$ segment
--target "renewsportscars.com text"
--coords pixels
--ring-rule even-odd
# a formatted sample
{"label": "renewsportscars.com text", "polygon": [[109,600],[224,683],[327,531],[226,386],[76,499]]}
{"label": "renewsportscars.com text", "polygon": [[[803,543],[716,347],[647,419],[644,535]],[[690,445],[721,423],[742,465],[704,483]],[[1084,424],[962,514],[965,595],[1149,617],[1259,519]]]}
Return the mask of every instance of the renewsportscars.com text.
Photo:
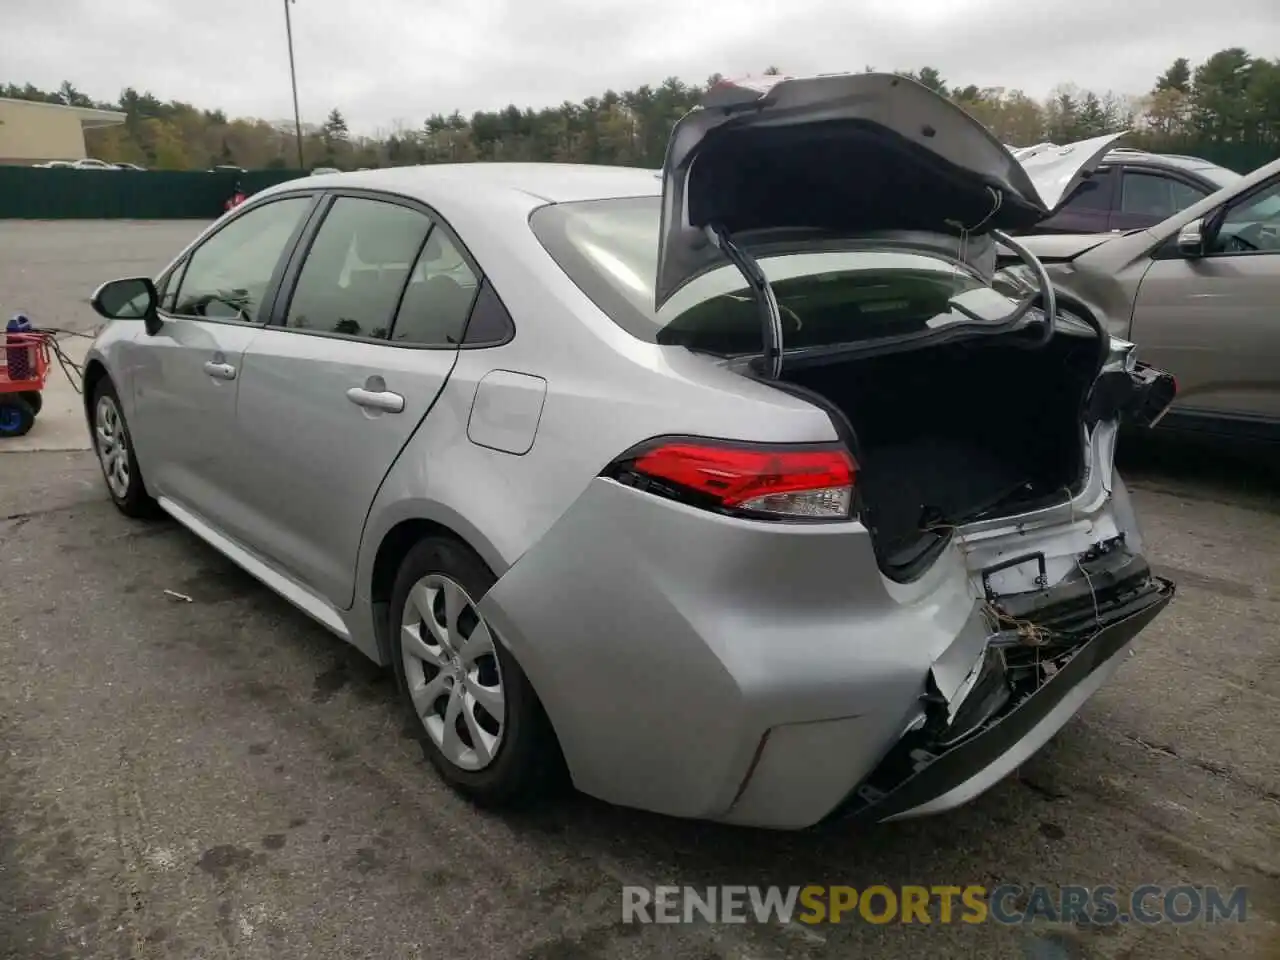
{"label": "renewsportscars.com text", "polygon": [[1139,886],[1126,893],[1113,886],[1064,885],[1060,887],[1007,885],[990,888],[981,885],[873,886],[860,889],[850,886],[708,886],[623,887],[622,920],[626,923],[838,923],[843,922],[945,924],[1072,922],[1106,925],[1125,924],[1245,922],[1247,913],[1247,888],[1222,889],[1212,886]]}

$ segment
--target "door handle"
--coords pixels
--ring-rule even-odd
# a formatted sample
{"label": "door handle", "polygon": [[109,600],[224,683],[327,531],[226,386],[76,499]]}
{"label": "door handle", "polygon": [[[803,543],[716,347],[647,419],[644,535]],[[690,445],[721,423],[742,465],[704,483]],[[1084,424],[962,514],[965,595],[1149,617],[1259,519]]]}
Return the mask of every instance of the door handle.
{"label": "door handle", "polygon": [[218,379],[227,380],[234,380],[237,373],[236,369],[233,365],[223,362],[208,361],[203,364],[204,371],[210,376]]}
{"label": "door handle", "polygon": [[359,387],[352,387],[346,391],[346,396],[350,401],[363,408],[390,413],[401,413],[405,407],[405,400],[403,396],[390,391],[374,391]]}

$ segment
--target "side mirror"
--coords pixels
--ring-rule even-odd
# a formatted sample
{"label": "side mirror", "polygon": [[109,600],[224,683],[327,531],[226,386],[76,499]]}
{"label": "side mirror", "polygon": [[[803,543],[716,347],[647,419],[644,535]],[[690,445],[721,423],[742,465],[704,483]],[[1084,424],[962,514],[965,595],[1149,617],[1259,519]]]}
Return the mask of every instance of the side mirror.
{"label": "side mirror", "polygon": [[1179,231],[1176,238],[1176,246],[1179,253],[1188,258],[1196,258],[1203,257],[1206,252],[1206,246],[1205,227],[1203,219],[1197,219],[1183,226]]}
{"label": "side mirror", "polygon": [[158,333],[162,325],[157,312],[158,296],[153,280],[147,278],[129,278],[110,281],[100,286],[93,295],[90,302],[97,313],[107,319],[116,320],[143,319],[148,335],[154,335]]}

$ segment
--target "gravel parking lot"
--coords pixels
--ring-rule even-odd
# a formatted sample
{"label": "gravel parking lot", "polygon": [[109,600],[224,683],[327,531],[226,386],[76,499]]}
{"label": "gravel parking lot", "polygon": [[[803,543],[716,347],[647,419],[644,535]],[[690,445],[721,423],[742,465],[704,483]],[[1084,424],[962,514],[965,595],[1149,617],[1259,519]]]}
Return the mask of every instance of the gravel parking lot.
{"label": "gravel parking lot", "polygon": [[[1174,603],[1139,640],[1130,661],[1065,730],[1016,775],[953,815],[891,826],[775,834],[672,821],[571,796],[549,809],[507,819],[475,811],[440,784],[406,734],[388,673],[378,670],[172,522],[130,522],[114,511],[88,452],[33,452],[0,457],[0,958],[539,958],[1022,957],[1059,958],[1280,957],[1280,759],[1274,726],[1280,701],[1280,479],[1261,455],[1192,451],[1160,444],[1131,451],[1125,463],[1154,560],[1180,587]],[[622,924],[621,886],[667,884],[922,884],[1247,885],[1248,921],[1218,925],[870,924],[858,919],[836,926]],[[92,326],[82,300],[102,278],[155,270],[200,224],[0,224],[0,309],[26,308],[50,324]]]}

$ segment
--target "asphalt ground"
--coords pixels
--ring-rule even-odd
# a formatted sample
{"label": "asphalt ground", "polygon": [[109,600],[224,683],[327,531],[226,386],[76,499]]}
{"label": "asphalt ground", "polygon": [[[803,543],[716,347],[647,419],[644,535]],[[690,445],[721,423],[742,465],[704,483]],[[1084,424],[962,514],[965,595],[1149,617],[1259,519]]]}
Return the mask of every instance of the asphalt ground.
{"label": "asphalt ground", "polygon": [[[1129,443],[1124,462],[1155,564],[1180,585],[1174,604],[1140,637],[1128,662],[1063,731],[1015,775],[952,815],[895,825],[773,834],[671,820],[571,796],[546,809],[507,818],[475,810],[439,783],[408,733],[389,677],[172,522],[131,522],[114,511],[89,453],[36,451],[0,456],[0,957],[9,958],[638,958],[1013,957],[1151,959],[1280,956],[1280,752],[1275,730],[1280,696],[1280,470],[1260,454]],[[950,923],[873,924],[855,915],[840,924],[626,924],[621,917],[626,884],[888,885],[1189,885],[1248,888],[1247,920],[1216,924]],[[198,224],[0,225],[0,310],[14,294],[66,324],[92,324],[76,297],[105,277],[152,271]],[[98,274],[65,262],[96,257]]]}

